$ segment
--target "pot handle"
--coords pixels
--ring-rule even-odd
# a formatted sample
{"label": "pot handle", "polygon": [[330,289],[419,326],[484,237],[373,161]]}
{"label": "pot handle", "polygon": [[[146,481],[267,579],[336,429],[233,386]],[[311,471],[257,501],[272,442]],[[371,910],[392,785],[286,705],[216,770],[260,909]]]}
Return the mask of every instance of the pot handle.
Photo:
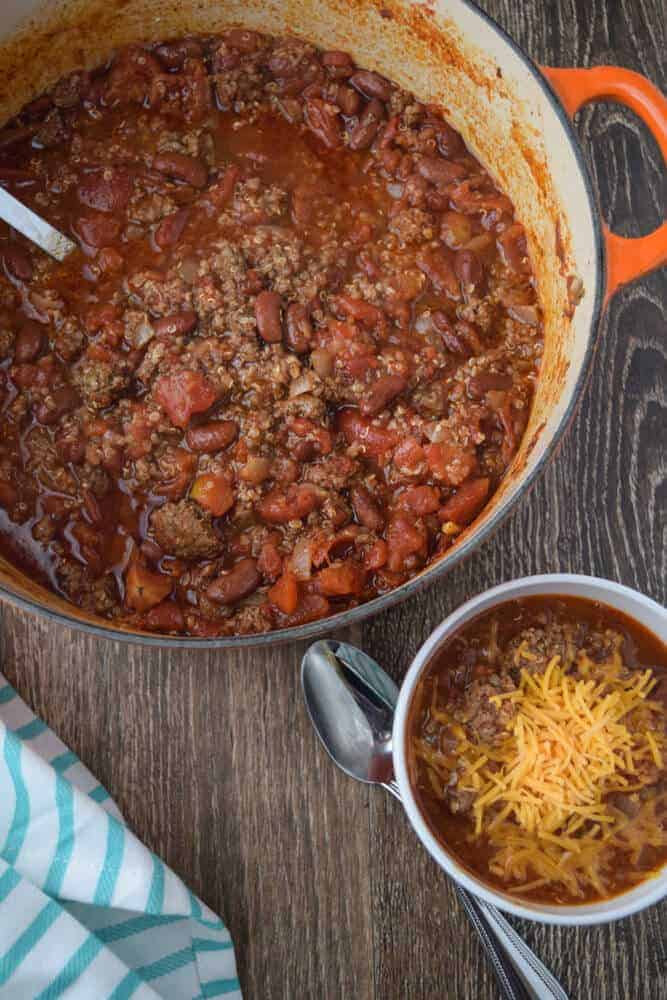
{"label": "pot handle", "polygon": [[[603,66],[586,69],[555,68],[542,66],[541,70],[571,117],[586,103],[595,100],[612,100],[627,105],[644,121],[657,141],[664,160],[667,164],[667,100],[656,86],[639,73],[621,67]],[[607,275],[606,301],[621,286],[667,263],[667,221],[650,234],[637,238],[625,238],[613,233],[606,223],[602,223],[606,247]]]}

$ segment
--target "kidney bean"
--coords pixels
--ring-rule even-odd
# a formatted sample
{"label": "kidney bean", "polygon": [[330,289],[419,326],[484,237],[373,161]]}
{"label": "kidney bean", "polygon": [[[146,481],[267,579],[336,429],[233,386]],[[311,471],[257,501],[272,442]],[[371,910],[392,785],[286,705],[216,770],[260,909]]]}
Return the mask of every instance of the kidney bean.
{"label": "kidney bean", "polygon": [[480,291],[484,283],[484,269],[482,263],[477,255],[473,252],[469,250],[461,250],[456,253],[454,263],[455,271],[460,281],[464,291]]}
{"label": "kidney bean", "polygon": [[372,143],[377,134],[381,124],[385,117],[385,109],[380,100],[374,98],[367,105],[350,135],[349,142],[350,149],[357,151],[367,149]]}
{"label": "kidney bean", "polygon": [[161,337],[169,337],[184,336],[192,332],[196,327],[198,320],[197,314],[192,310],[184,310],[161,318],[152,323],[156,336]]}
{"label": "kidney bean", "polygon": [[113,242],[120,232],[121,222],[117,217],[91,211],[86,215],[80,216],[73,225],[73,230],[82,242],[93,248],[100,248]]}
{"label": "kidney bean", "polygon": [[299,303],[291,303],[286,310],[286,324],[285,341],[287,346],[296,353],[304,353],[308,351],[312,340],[313,330],[306,307]]}
{"label": "kidney bean", "polygon": [[58,422],[60,418],[78,407],[81,401],[79,396],[75,389],[67,384],[54,390],[36,409],[36,418],[42,425],[52,425]]}
{"label": "kidney bean", "polygon": [[237,165],[233,164],[227,168],[222,176],[215,179],[202,198],[201,202],[207,210],[216,211],[220,209],[231,199],[237,182],[240,176],[240,170]]}
{"label": "kidney bean", "polygon": [[41,325],[34,321],[28,319],[19,332],[14,345],[14,362],[18,364],[29,363],[35,361],[45,347],[48,341],[46,333]]}
{"label": "kidney bean", "polygon": [[190,207],[186,206],[166,216],[159,224],[154,233],[154,242],[161,249],[165,249],[173,246],[178,243],[188,221],[191,213]]}
{"label": "kidney bean", "polygon": [[355,73],[350,79],[350,83],[365,96],[369,98],[375,98],[386,102],[391,96],[393,91],[393,87],[389,81],[375,72],[362,70]]}
{"label": "kidney bean", "polygon": [[451,253],[444,250],[431,249],[422,251],[417,255],[416,262],[419,267],[427,276],[437,291],[446,294],[453,299],[458,300],[461,296],[459,283],[452,265]]}
{"label": "kidney bean", "polygon": [[203,50],[201,45],[197,40],[191,38],[187,38],[159,45],[154,51],[168,70],[178,70],[182,68],[184,63],[187,58],[201,58],[203,54]]}
{"label": "kidney bean", "polygon": [[351,76],[354,71],[354,65],[350,57],[347,53],[336,50],[330,50],[322,54],[321,62],[326,68],[329,74],[335,78],[345,78]]}
{"label": "kidney bean", "polygon": [[334,107],[321,99],[312,98],[305,101],[305,123],[310,129],[327,147],[332,149],[341,146],[343,142],[343,130],[340,115]]}
{"label": "kidney bean", "polygon": [[407,388],[407,379],[399,375],[387,375],[378,379],[372,386],[368,395],[360,402],[360,410],[366,416],[374,416],[381,412],[384,408]]}
{"label": "kidney bean", "polygon": [[232,604],[252,594],[259,586],[262,579],[255,559],[245,558],[239,561],[230,571],[216,578],[206,589],[207,596],[216,603],[227,605]]}
{"label": "kidney bean", "polygon": [[491,372],[483,372],[470,378],[468,382],[468,394],[476,399],[482,399],[487,392],[492,391],[506,391],[512,388],[513,384],[513,380],[511,375]]}
{"label": "kidney bean", "polygon": [[91,171],[83,175],[76,188],[78,199],[80,203],[93,210],[105,213],[115,213],[124,211],[131,196],[133,185],[132,178],[129,172],[121,168],[108,167],[103,169]]}
{"label": "kidney bean", "polygon": [[357,91],[346,85],[338,85],[335,92],[334,101],[346,116],[352,116],[357,114],[361,105],[361,98]]}
{"label": "kidney bean", "polygon": [[255,51],[260,47],[261,41],[261,36],[256,32],[238,28],[234,28],[227,32],[224,37],[227,44],[241,52],[246,53],[251,53]]}
{"label": "kidney bean", "polygon": [[461,164],[450,162],[439,156],[420,156],[416,162],[416,168],[420,175],[435,185],[446,185],[466,175],[467,171],[465,167]]}
{"label": "kidney bean", "polygon": [[505,264],[512,270],[520,274],[530,272],[530,264],[525,231],[521,223],[514,223],[505,230],[498,238],[498,243],[501,250]]}
{"label": "kidney bean", "polygon": [[239,429],[238,424],[232,420],[219,420],[188,428],[186,439],[189,448],[193,451],[204,453],[212,453],[224,449],[236,439]]}
{"label": "kidney bean", "polygon": [[462,326],[469,327],[471,324],[465,324],[462,320],[454,325],[450,317],[441,311],[435,311],[431,317],[434,327],[442,337],[444,343],[448,350],[455,354],[461,355],[466,358],[474,354],[481,353],[481,344],[475,333],[475,345],[472,345]]}
{"label": "kidney bean", "polygon": [[455,129],[442,119],[429,119],[427,124],[433,128],[435,132],[439,151],[445,158],[452,158],[460,155],[465,152],[465,145],[461,136]]}
{"label": "kidney bean", "polygon": [[427,180],[418,174],[413,173],[406,178],[403,193],[403,197],[411,207],[422,207],[425,202],[427,194],[432,190]]}
{"label": "kidney bean", "polygon": [[205,188],[208,178],[208,170],[204,162],[197,158],[174,152],[165,152],[156,156],[153,161],[153,168],[159,172],[197,188]]}
{"label": "kidney bean", "polygon": [[490,482],[488,478],[471,479],[459,487],[455,495],[448,500],[439,510],[438,515],[439,520],[444,523],[451,521],[459,525],[469,524],[483,506],[489,491]]}
{"label": "kidney bean", "polygon": [[282,338],[281,310],[282,302],[280,295],[276,292],[264,290],[257,297],[255,304],[255,315],[259,333],[263,340],[269,343],[278,343]]}
{"label": "kidney bean", "polygon": [[383,530],[385,523],[384,515],[369,490],[361,484],[356,483],[350,487],[350,499],[355,516],[358,522],[369,530],[379,534]]}
{"label": "kidney bean", "polygon": [[384,317],[382,310],[375,306],[361,299],[346,295],[340,295],[336,300],[336,307],[347,315],[360,322],[367,327],[371,328],[381,323]]}
{"label": "kidney bean", "polygon": [[33,275],[33,267],[31,259],[28,252],[22,247],[15,243],[7,243],[2,246],[0,253],[5,269],[9,276],[21,282],[26,282],[30,281]]}

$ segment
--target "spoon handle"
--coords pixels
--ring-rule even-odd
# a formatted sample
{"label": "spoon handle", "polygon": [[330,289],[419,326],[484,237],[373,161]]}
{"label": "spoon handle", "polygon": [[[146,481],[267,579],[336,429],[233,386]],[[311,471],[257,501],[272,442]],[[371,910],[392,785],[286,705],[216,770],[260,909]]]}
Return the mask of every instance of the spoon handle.
{"label": "spoon handle", "polygon": [[505,1000],[531,1000],[511,960],[500,945],[476,898],[460,887],[456,885],[456,891],[460,901],[472,925],[475,930],[486,953],[491,962],[501,992]]}
{"label": "spoon handle", "polygon": [[0,218],[20,232],[47,253],[61,262],[77,246],[67,237],[61,233],[8,192],[0,186]]}
{"label": "spoon handle", "polygon": [[534,996],[542,1000],[568,1000],[568,995],[559,983],[500,912],[493,906],[482,900],[477,900],[479,907],[503,945],[522,978]]}

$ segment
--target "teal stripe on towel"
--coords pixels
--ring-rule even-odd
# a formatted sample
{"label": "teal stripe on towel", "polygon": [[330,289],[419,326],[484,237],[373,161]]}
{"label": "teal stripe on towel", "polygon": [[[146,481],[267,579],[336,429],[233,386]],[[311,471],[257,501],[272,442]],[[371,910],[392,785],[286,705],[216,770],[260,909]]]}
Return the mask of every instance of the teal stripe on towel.
{"label": "teal stripe on towel", "polygon": [[8,868],[0,878],[0,904],[6,899],[22,879],[14,869]]}
{"label": "teal stripe on towel", "polygon": [[193,959],[192,948],[184,948],[147,965],[135,969],[136,973],[144,982],[148,982],[166,975],[171,974],[192,963]]}
{"label": "teal stripe on towel", "polygon": [[93,902],[97,905],[105,906],[111,903],[121,866],[124,849],[124,829],[113,817],[107,816],[107,837],[106,854],[96,889]]}
{"label": "teal stripe on towel", "polygon": [[231,941],[221,942],[206,938],[193,938],[192,943],[192,947],[195,952],[223,951],[232,949],[233,945]]}
{"label": "teal stripe on towel", "polygon": [[140,986],[144,985],[143,981],[138,977],[134,971],[130,971],[116,987],[107,1000],[128,1000],[136,991]]}
{"label": "teal stripe on towel", "polygon": [[92,934],[79,948],[70,959],[55,979],[37,996],[34,1000],[55,1000],[63,995],[69,988],[85,971],[96,957],[102,948],[102,943]]}
{"label": "teal stripe on towel", "polygon": [[76,754],[72,751],[68,750],[51,759],[50,764],[58,774],[62,774],[78,761]]}
{"label": "teal stripe on towel", "polygon": [[27,830],[30,814],[29,799],[27,789],[22,775],[21,760],[22,744],[11,732],[5,732],[4,758],[7,765],[14,788],[15,800],[14,812],[11,825],[6,838],[5,843],[0,854],[7,863],[14,864],[20,852]]}
{"label": "teal stripe on towel", "polygon": [[16,697],[16,692],[11,686],[7,684],[0,689],[0,704],[5,704],[12,700]]}
{"label": "teal stripe on towel", "polygon": [[72,786],[65,780],[58,777],[56,781],[56,789],[55,796],[59,825],[58,838],[54,854],[44,886],[44,891],[51,896],[58,896],[74,849],[74,832],[73,791]]}
{"label": "teal stripe on towel", "polygon": [[225,995],[240,990],[240,984],[238,978],[224,979],[212,980],[206,983],[202,984],[202,997],[206,999]]}
{"label": "teal stripe on towel", "polygon": [[146,911],[150,914],[158,914],[162,912],[164,900],[165,878],[163,863],[154,855],[152,855],[153,871],[151,884],[146,905]]}
{"label": "teal stripe on towel", "polygon": [[21,739],[26,740],[30,740],[34,739],[46,731],[47,727],[45,723],[41,720],[36,718],[28,723],[14,730],[15,734]]}
{"label": "teal stripe on towel", "polygon": [[107,790],[102,786],[98,785],[88,793],[89,797],[95,802],[100,803],[108,799],[110,796]]}
{"label": "teal stripe on towel", "polygon": [[155,916],[143,915],[128,919],[117,924],[97,929],[94,934],[104,943],[110,943],[139,934],[158,926],[164,926],[185,919],[181,916]]}
{"label": "teal stripe on towel", "polygon": [[0,960],[0,986],[5,984],[11,977],[21,963],[37,945],[63,911],[55,901],[49,901],[26,929],[21,934]]}

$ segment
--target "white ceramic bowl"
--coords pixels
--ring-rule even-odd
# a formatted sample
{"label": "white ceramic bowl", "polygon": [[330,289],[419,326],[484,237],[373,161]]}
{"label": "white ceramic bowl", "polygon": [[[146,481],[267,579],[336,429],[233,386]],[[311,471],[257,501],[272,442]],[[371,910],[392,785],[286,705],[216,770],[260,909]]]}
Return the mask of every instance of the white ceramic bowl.
{"label": "white ceramic bowl", "polygon": [[667,895],[667,864],[656,874],[633,889],[606,901],[577,905],[551,905],[522,901],[491,887],[468,872],[446,851],[429,830],[414,796],[408,776],[406,745],[406,725],[413,694],[424,668],[432,659],[434,653],[462,626],[471,619],[497,605],[513,599],[549,594],[585,598],[603,603],[631,617],[667,643],[667,611],[653,600],[627,587],[599,578],[570,574],[551,574],[523,578],[499,585],[471,599],[446,618],[421,647],[412,663],[400,691],[393,729],[393,751],[395,774],[407,815],[417,835],[437,863],[460,884],[479,897],[511,914],[548,923],[567,925],[587,925],[608,922],[634,913],[654,903]]}

